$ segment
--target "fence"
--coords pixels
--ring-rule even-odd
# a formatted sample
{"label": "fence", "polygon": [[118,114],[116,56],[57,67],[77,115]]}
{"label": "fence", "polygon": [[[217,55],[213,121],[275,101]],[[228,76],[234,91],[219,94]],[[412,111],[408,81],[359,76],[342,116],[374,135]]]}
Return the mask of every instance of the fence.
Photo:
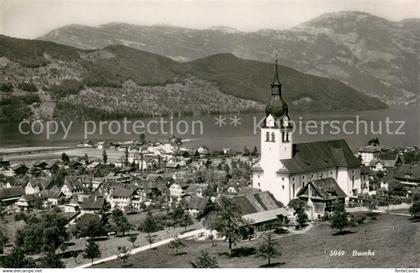
{"label": "fence", "polygon": [[[402,209],[406,209],[410,208],[411,204],[409,203],[403,203],[399,204],[393,204],[386,206],[377,206],[375,210],[383,211],[398,210]],[[352,207],[350,208],[346,208],[346,211],[350,213],[355,212],[366,212],[371,210],[367,207]]]}

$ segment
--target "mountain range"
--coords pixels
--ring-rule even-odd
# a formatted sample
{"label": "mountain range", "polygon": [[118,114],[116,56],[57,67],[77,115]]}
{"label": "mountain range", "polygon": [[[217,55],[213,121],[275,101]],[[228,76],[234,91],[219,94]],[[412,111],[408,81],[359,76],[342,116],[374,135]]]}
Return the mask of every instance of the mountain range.
{"label": "mountain range", "polygon": [[255,32],[243,32],[227,27],[220,26],[200,30],[163,25],[143,26],[120,23],[110,23],[96,27],[79,25],[69,25],[53,30],[38,38],[82,49],[98,49],[117,44],[162,55],[177,61],[186,62],[207,56],[222,53],[231,53],[240,58],[266,62],[272,62],[274,53],[278,56],[281,64],[309,74],[336,79],[368,95],[376,97],[389,104],[418,103],[420,94],[420,19],[407,19],[396,22],[361,12],[338,12],[324,14],[316,18],[286,30],[263,29]]}
{"label": "mountain range", "polygon": [[[47,41],[18,39],[0,35],[0,122],[20,121],[25,118],[60,119],[112,118],[173,115],[251,112],[262,111],[270,95],[270,84],[273,80],[274,64],[241,59],[230,53],[218,54],[182,63],[167,57],[121,45],[112,45],[99,49],[80,49]],[[285,66],[279,66],[279,72],[283,85],[283,93],[293,111],[335,111],[377,109],[387,107],[379,99],[367,96],[339,81],[307,74]]]}

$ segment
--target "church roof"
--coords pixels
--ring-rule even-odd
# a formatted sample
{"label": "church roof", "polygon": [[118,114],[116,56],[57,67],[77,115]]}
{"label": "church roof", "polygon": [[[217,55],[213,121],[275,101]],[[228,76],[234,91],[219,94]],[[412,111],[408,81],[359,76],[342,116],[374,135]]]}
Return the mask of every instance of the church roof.
{"label": "church roof", "polygon": [[239,195],[232,198],[232,203],[236,205],[240,210],[242,215],[250,214],[263,211],[277,209],[283,207],[281,203],[277,201],[271,193],[267,191],[262,192],[254,193],[249,194]]}
{"label": "church roof", "polygon": [[281,160],[287,170],[281,169],[277,173],[297,173],[314,171],[338,167],[355,168],[360,167],[361,164],[359,159],[355,157],[344,139],[335,140],[293,144],[293,155],[291,159],[287,159]]}

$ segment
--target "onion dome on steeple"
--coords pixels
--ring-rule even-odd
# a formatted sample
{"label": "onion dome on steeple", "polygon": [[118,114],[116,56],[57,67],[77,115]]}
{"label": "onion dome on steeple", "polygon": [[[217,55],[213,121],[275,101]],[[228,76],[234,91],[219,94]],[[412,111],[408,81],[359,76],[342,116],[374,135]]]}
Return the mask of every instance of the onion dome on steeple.
{"label": "onion dome on steeple", "polygon": [[271,114],[276,120],[281,119],[281,118],[286,116],[288,119],[288,107],[285,101],[283,100],[281,92],[282,85],[279,79],[278,70],[278,63],[276,58],[275,69],[274,78],[272,83],[271,84],[271,99],[269,103],[267,104],[265,112],[266,112],[266,116],[270,115]]}

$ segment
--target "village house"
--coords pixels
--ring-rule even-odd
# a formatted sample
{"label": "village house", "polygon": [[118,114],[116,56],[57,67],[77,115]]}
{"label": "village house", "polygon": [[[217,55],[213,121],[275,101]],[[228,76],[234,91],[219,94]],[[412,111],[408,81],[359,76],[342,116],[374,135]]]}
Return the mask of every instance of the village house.
{"label": "village house", "polygon": [[1,188],[0,191],[0,204],[6,205],[10,205],[14,203],[19,200],[19,198],[25,194],[25,190],[20,186],[13,186],[15,187],[5,188]]}
{"label": "village house", "polygon": [[365,166],[361,166],[361,184],[362,194],[371,192],[370,191],[370,183],[374,178],[374,173],[370,168]]}
{"label": "village house", "polygon": [[372,170],[378,172],[380,171],[385,172],[390,169],[395,168],[397,164],[401,162],[400,158],[398,154],[380,154],[377,159],[373,159],[370,163],[369,166],[371,166]]}
{"label": "village house", "polygon": [[111,206],[111,210],[118,208],[122,210],[127,211],[131,210],[140,211],[141,207],[141,203],[145,201],[143,195],[139,193],[138,188],[130,186],[121,186],[114,188],[111,192],[109,197],[109,201]]}
{"label": "village house", "polygon": [[64,194],[56,187],[53,188],[49,190],[44,190],[40,192],[41,195],[45,201],[44,204],[44,206],[57,206],[59,202],[60,199],[64,197]]}
{"label": "village house", "polygon": [[205,197],[191,196],[192,197],[186,199],[188,204],[187,207],[188,211],[191,216],[196,218],[203,213],[208,204],[210,200],[209,197]]}
{"label": "village house", "polygon": [[383,148],[379,145],[379,141],[376,137],[376,139],[370,140],[367,145],[364,146],[360,148],[357,154],[361,159],[361,163],[366,166],[370,166],[370,164],[372,160],[377,159],[382,149]]}
{"label": "village house", "polygon": [[203,183],[197,184],[199,183],[195,183],[193,184],[189,184],[187,189],[185,191],[186,195],[187,194],[193,195],[199,197],[203,197],[206,190],[207,190],[208,186],[208,184],[207,183]]}
{"label": "village house", "polygon": [[26,174],[29,168],[24,164],[22,163],[18,163],[11,165],[10,168],[15,174],[16,175],[22,175]]}
{"label": "village house", "polygon": [[67,200],[67,202],[63,205],[62,205],[64,213],[78,213],[80,210],[80,204],[79,200],[76,196],[72,196],[71,198]]}
{"label": "village house", "polygon": [[184,191],[188,186],[187,184],[180,182],[173,182],[169,187],[169,193],[172,200],[177,200],[179,201],[184,193]]}
{"label": "village house", "polygon": [[14,171],[8,168],[1,168],[0,171],[0,175],[6,177],[11,177],[15,176],[15,175]]}
{"label": "village house", "polygon": [[68,198],[74,195],[77,195],[82,193],[83,191],[83,187],[82,183],[78,177],[66,177],[65,180],[64,184],[60,189],[63,194]]}
{"label": "village house", "polygon": [[41,188],[39,184],[37,183],[38,181],[31,179],[30,179],[27,183],[25,187],[25,194],[28,195],[39,193],[41,190]]}
{"label": "village house", "polygon": [[304,187],[300,189],[297,195],[298,198],[305,201],[308,207],[307,212],[308,217],[312,220],[319,219],[329,212],[332,212],[337,204],[343,204],[344,206],[346,195],[333,178],[323,178],[325,179],[314,180],[307,183]]}
{"label": "village house", "polygon": [[[243,195],[229,196],[225,196],[233,204],[238,208],[242,217],[248,224],[250,228],[255,233],[262,232],[273,229],[279,222],[283,222],[285,218],[289,219],[293,219],[293,210],[285,208],[269,191],[263,191],[265,192],[260,192]],[[207,212],[203,223],[206,228],[211,230],[215,228],[217,216],[217,211],[211,208],[215,206],[210,206]],[[218,200],[217,199],[213,202],[217,204]]]}
{"label": "village house", "polygon": [[395,169],[394,176],[395,178],[402,183],[406,185],[411,185],[409,186],[418,185],[420,182],[420,163],[415,163],[417,164],[404,164]]}
{"label": "village house", "polygon": [[80,205],[82,215],[88,213],[93,214],[98,214],[103,211],[106,211],[107,209],[106,205],[106,201],[104,197],[95,195],[84,199]]}

